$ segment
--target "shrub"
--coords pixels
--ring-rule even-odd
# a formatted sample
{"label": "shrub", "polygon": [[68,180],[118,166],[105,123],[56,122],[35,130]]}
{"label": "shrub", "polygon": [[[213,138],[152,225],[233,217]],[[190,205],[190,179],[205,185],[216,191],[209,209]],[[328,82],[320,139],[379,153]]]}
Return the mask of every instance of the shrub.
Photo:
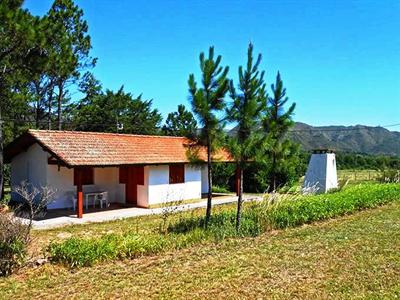
{"label": "shrub", "polygon": [[26,254],[27,245],[29,241],[29,230],[28,226],[24,225],[20,220],[14,217],[11,213],[5,212],[0,212],[0,276],[6,276],[11,274],[13,270],[19,267],[24,261]]}
{"label": "shrub", "polygon": [[225,187],[214,185],[212,187],[212,192],[215,193],[230,193],[230,191]]}
{"label": "shrub", "polygon": [[386,169],[388,170],[382,170],[378,179],[380,182],[389,183],[399,183],[400,181],[400,170],[390,169]]}

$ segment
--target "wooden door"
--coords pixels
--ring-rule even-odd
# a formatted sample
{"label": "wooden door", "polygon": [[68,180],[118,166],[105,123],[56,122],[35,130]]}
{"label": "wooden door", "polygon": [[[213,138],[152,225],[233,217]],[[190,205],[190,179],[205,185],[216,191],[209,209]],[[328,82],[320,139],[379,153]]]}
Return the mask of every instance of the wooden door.
{"label": "wooden door", "polygon": [[125,190],[126,204],[137,206],[137,185],[144,185],[144,166],[127,166],[125,167],[120,167],[120,183],[125,183]]}

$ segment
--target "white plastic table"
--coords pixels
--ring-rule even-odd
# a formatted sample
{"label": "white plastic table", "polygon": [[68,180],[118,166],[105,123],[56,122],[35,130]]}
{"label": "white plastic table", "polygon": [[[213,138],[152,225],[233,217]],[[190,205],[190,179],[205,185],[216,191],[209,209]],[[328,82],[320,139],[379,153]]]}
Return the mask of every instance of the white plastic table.
{"label": "white plastic table", "polygon": [[95,191],[91,192],[85,193],[85,206],[87,210],[88,208],[89,197],[93,197],[93,207],[95,207],[95,200],[97,196],[105,192],[106,191]]}

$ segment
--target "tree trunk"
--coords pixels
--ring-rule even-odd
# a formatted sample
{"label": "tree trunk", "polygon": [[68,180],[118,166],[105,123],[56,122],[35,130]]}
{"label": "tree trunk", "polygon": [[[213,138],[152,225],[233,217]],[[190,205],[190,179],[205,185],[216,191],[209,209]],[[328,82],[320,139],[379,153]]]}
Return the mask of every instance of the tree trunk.
{"label": "tree trunk", "polygon": [[239,171],[238,169],[239,175],[239,187],[238,192],[239,190],[238,197],[237,209],[236,224],[236,231],[238,232],[240,231],[241,215],[242,210],[243,194],[243,169],[239,166],[238,165]]}
{"label": "tree trunk", "polygon": [[48,98],[48,126],[47,126],[49,131],[50,129],[51,131],[51,114],[52,104],[53,92],[53,88],[51,88]]}
{"label": "tree trunk", "polygon": [[207,169],[208,175],[208,187],[207,204],[206,213],[205,224],[206,228],[208,226],[211,215],[212,203],[212,173],[211,154],[211,147],[210,140],[208,137],[207,154],[207,163],[208,171]]}
{"label": "tree trunk", "polygon": [[1,112],[1,106],[0,109],[0,200],[2,200],[4,195],[3,190],[4,192],[4,174],[3,155],[3,124]]}
{"label": "tree trunk", "polygon": [[36,81],[35,84],[35,91],[38,97],[36,101],[35,112],[35,127],[36,129],[40,129],[40,118],[39,109],[42,98],[43,93],[41,92],[40,91],[40,83],[39,85]]}
{"label": "tree trunk", "polygon": [[39,111],[39,100],[37,100],[36,104],[36,108],[35,123],[35,127],[36,129],[40,129],[40,122],[39,118],[40,120]]}
{"label": "tree trunk", "polygon": [[276,190],[276,158],[274,153],[272,159],[273,159],[272,164],[272,192],[275,192]]}
{"label": "tree trunk", "polygon": [[63,87],[61,83],[59,86],[59,93],[57,101],[58,103],[57,116],[57,120],[58,130],[62,130],[62,123],[61,119],[62,115],[62,105],[63,91]]}

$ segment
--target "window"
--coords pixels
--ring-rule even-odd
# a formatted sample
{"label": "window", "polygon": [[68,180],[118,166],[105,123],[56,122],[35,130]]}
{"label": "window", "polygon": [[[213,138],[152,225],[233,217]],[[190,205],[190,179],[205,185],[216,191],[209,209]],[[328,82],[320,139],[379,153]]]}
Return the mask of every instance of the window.
{"label": "window", "polygon": [[169,165],[169,183],[172,184],[180,183],[184,183],[184,164],[172,164],[174,165]]}
{"label": "window", "polygon": [[89,167],[85,167],[87,168],[75,168],[74,171],[74,185],[77,185],[79,181],[79,176],[81,176],[81,184],[84,185],[90,185],[94,184],[94,169]]}

